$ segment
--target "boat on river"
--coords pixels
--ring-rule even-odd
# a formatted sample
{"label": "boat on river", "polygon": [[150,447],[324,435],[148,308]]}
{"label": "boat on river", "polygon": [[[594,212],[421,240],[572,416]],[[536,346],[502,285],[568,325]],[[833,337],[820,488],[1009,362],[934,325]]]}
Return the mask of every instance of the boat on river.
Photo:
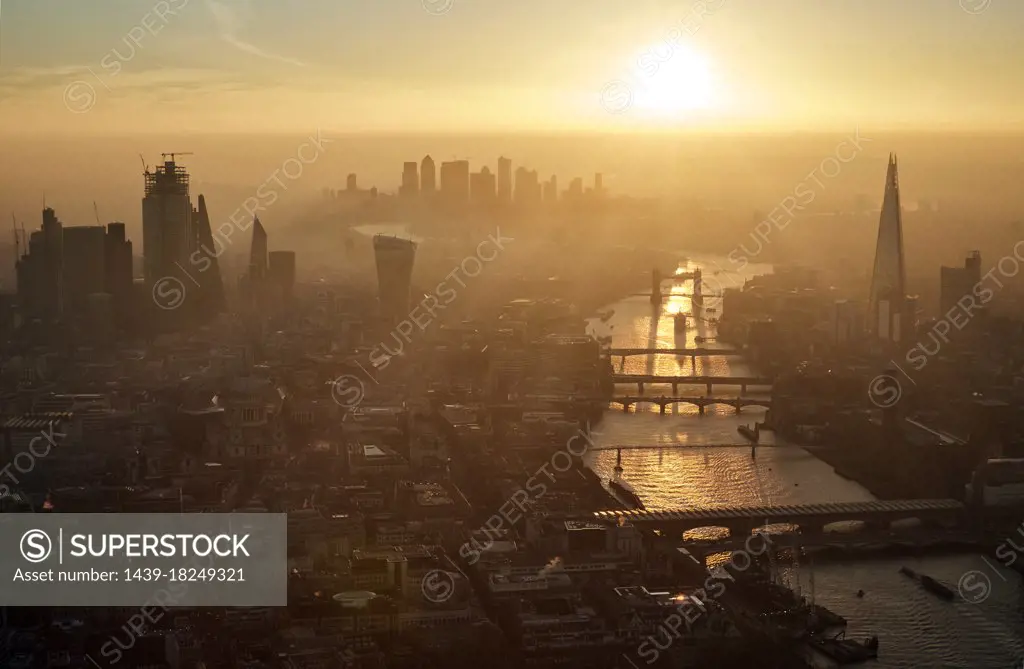
{"label": "boat on river", "polygon": [[629,483],[618,477],[616,477],[609,480],[609,487],[620,500],[636,509],[643,510],[645,509],[643,502]]}
{"label": "boat on river", "polygon": [[901,574],[918,581],[925,590],[942,599],[949,601],[953,601],[957,594],[949,587],[933,578],[924,574],[920,574],[905,566],[901,566],[899,570]]}

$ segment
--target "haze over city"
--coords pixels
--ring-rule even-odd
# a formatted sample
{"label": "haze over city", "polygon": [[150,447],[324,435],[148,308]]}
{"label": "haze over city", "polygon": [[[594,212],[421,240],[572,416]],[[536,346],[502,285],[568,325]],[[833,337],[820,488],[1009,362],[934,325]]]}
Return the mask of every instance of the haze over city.
{"label": "haze over city", "polygon": [[468,0],[7,0],[0,14],[0,212],[9,223],[0,250],[0,669],[354,669],[927,668],[999,669],[1024,664],[1024,200],[1024,3],[1007,0],[594,0],[587,2]]}

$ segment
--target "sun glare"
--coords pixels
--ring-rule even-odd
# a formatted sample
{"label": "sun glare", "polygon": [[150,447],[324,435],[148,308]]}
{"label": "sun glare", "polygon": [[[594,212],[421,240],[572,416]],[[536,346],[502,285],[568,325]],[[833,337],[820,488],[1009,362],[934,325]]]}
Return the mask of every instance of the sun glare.
{"label": "sun glare", "polygon": [[706,110],[715,107],[716,99],[713,73],[708,58],[685,44],[660,44],[643,52],[637,60],[634,99],[637,109],[657,115],[677,115],[687,112]]}

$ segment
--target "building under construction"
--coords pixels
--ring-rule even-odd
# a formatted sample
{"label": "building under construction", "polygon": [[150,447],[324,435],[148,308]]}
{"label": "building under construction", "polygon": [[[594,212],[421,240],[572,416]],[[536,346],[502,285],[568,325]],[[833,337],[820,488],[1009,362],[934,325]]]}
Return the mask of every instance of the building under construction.
{"label": "building under construction", "polygon": [[[174,154],[164,154],[164,163],[153,171],[144,170],[145,194],[143,201],[143,251],[146,283],[152,284],[165,277],[177,277],[188,264],[190,255],[196,248],[198,240],[193,220],[189,189],[190,177],[185,168],[175,164]],[[172,158],[166,161],[168,155]]]}
{"label": "building under construction", "polygon": [[[146,284],[151,289],[164,279],[175,282],[182,291],[187,291],[181,298],[188,303],[183,314],[205,321],[224,310],[225,301],[218,261],[220,250],[213,237],[204,198],[200,195],[198,208],[193,208],[190,198],[190,176],[184,167],[175,162],[175,155],[188,155],[181,153],[164,153],[162,164],[152,171],[146,166],[144,173],[143,224],[143,252]],[[170,305],[157,305],[166,309]]]}

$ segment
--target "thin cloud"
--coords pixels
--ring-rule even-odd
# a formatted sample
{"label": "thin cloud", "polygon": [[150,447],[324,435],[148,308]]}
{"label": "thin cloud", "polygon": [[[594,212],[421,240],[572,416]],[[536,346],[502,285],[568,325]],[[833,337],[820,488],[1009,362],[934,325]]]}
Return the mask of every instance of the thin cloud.
{"label": "thin cloud", "polygon": [[293,58],[269,52],[253,44],[242,39],[238,35],[242,20],[236,8],[218,0],[206,0],[207,4],[217,23],[223,40],[241,51],[263,58],[305,68],[306,63]]}

